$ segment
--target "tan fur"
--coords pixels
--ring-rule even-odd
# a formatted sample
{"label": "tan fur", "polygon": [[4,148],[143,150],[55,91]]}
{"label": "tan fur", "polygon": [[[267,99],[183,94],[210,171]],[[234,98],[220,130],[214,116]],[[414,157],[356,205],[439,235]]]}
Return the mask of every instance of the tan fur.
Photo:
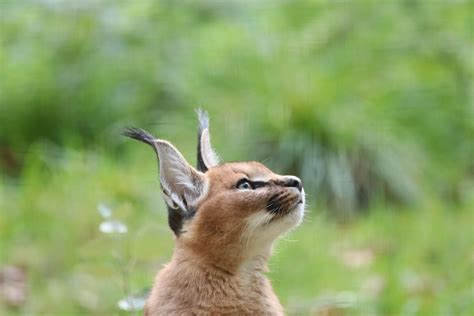
{"label": "tan fur", "polygon": [[196,171],[170,142],[154,138],[149,132],[135,128],[128,128],[123,134],[152,146],[159,159],[160,179],[164,200],[168,207],[168,222],[177,239],[172,261],[159,272],[145,308],[145,316],[174,315],[283,315],[283,309],[273,291],[270,283],[264,274],[267,270],[267,261],[271,253],[273,242],[281,235],[299,224],[303,218],[305,198],[300,179],[292,176],[282,176],[274,173],[262,164],[257,162],[220,164],[211,146],[209,131],[209,118],[204,111],[199,110],[198,155]]}
{"label": "tan fur", "polygon": [[[160,315],[283,315],[283,310],[264,273],[267,269],[266,265],[274,239],[300,222],[303,212],[303,203],[297,204],[305,195],[294,188],[281,185],[287,178],[273,173],[262,164],[255,162],[246,163],[228,163],[211,168],[204,175],[207,189],[203,196],[198,200],[197,211],[193,218],[185,223],[182,234],[176,238],[176,246],[171,262],[160,271],[156,278],[154,286],[146,305],[145,316]],[[269,182],[268,187],[252,190],[239,190],[235,187],[240,178]],[[283,212],[277,215],[271,215],[265,209],[270,197],[280,192]],[[255,225],[260,218],[266,220],[255,227],[249,227],[249,223]]]}

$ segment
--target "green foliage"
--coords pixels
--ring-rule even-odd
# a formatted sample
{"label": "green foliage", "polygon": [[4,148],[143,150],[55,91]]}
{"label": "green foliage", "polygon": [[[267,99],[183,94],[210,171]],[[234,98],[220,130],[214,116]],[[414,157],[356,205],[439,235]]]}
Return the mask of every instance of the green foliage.
{"label": "green foliage", "polygon": [[[172,241],[156,179],[156,160],[147,148],[127,142],[118,135],[124,126],[139,125],[176,144],[188,159],[195,156],[195,108],[202,107],[210,111],[212,141],[224,160],[262,160],[278,172],[302,176],[313,215],[294,233],[281,242],[271,264],[273,283],[289,314],[396,315],[469,315],[472,308],[473,251],[472,212],[474,201],[474,114],[473,1],[310,1],[219,1],[5,0],[0,2],[0,268],[11,264],[27,268],[29,295],[27,302],[17,309],[0,304],[0,314],[102,315],[119,313],[116,302],[130,291],[149,286],[155,272],[171,257]],[[116,217],[128,224],[129,233],[116,238],[99,233],[101,219],[96,209],[100,203],[110,204]],[[364,208],[371,212],[341,223],[325,215],[333,212],[346,219]]]}
{"label": "green foliage", "polygon": [[[232,2],[192,2],[145,1],[122,3],[107,1],[88,2],[6,1],[1,3],[3,15],[0,22],[2,78],[0,89],[0,141],[4,163],[10,159],[22,160],[21,153],[33,142],[44,140],[83,147],[101,144],[115,145],[119,128],[129,124],[180,123],[174,118],[199,106],[209,109],[217,127],[235,142],[239,139],[261,139],[249,145],[257,160],[271,156],[269,163],[287,172],[303,175],[309,193],[346,215],[380,198],[395,202],[410,203],[419,199],[427,183],[435,184],[428,189],[456,202],[461,201],[465,179],[472,176],[474,122],[472,86],[474,63],[472,57],[472,1],[458,1],[450,3],[425,1],[405,2],[382,2],[362,1],[340,2],[309,1],[262,3]],[[217,135],[217,143],[225,138]]]}
{"label": "green foliage", "polygon": [[167,67],[165,52],[173,35],[160,28],[160,16],[148,12],[148,7],[141,5],[131,4],[120,6],[105,2],[97,3],[47,2],[25,1],[1,3],[4,14],[1,21],[2,43],[2,78],[1,92],[2,108],[0,115],[0,143],[23,148],[26,144],[43,139],[66,143],[77,142],[81,145],[88,146],[100,140],[103,132],[112,129],[140,118],[145,119],[157,104],[161,109],[177,104],[171,101],[175,95],[172,81],[165,80]]}

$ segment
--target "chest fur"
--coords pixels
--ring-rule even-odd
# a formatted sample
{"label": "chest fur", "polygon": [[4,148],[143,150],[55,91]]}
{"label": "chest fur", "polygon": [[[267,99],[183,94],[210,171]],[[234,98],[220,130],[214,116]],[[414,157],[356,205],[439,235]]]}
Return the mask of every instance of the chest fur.
{"label": "chest fur", "polygon": [[204,270],[184,271],[173,265],[169,265],[158,274],[153,290],[147,303],[145,316],[166,315],[283,315],[282,308],[272,289],[269,281],[264,275],[257,271],[249,272],[241,272],[232,276],[222,271]]}

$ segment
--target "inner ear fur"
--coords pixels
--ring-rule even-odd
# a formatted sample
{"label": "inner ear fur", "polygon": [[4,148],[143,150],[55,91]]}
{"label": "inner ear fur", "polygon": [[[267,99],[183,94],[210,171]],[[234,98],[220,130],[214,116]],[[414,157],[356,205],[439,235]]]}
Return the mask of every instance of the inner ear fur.
{"label": "inner ear fur", "polygon": [[[164,189],[170,192],[172,200],[178,202],[177,200],[185,204],[190,204],[197,200],[203,191],[204,183],[204,175],[200,172],[196,170],[189,164],[178,150],[170,143],[166,141],[158,139],[155,139],[155,146],[159,161],[160,177],[160,182]],[[177,194],[177,199],[173,198]]]}

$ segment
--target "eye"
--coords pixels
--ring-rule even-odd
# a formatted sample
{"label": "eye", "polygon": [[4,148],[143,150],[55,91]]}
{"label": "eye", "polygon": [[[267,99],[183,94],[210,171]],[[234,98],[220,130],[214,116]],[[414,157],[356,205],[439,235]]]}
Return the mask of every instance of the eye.
{"label": "eye", "polygon": [[250,183],[247,179],[241,179],[237,184],[237,186],[236,184],[237,189],[253,189],[251,184]]}

